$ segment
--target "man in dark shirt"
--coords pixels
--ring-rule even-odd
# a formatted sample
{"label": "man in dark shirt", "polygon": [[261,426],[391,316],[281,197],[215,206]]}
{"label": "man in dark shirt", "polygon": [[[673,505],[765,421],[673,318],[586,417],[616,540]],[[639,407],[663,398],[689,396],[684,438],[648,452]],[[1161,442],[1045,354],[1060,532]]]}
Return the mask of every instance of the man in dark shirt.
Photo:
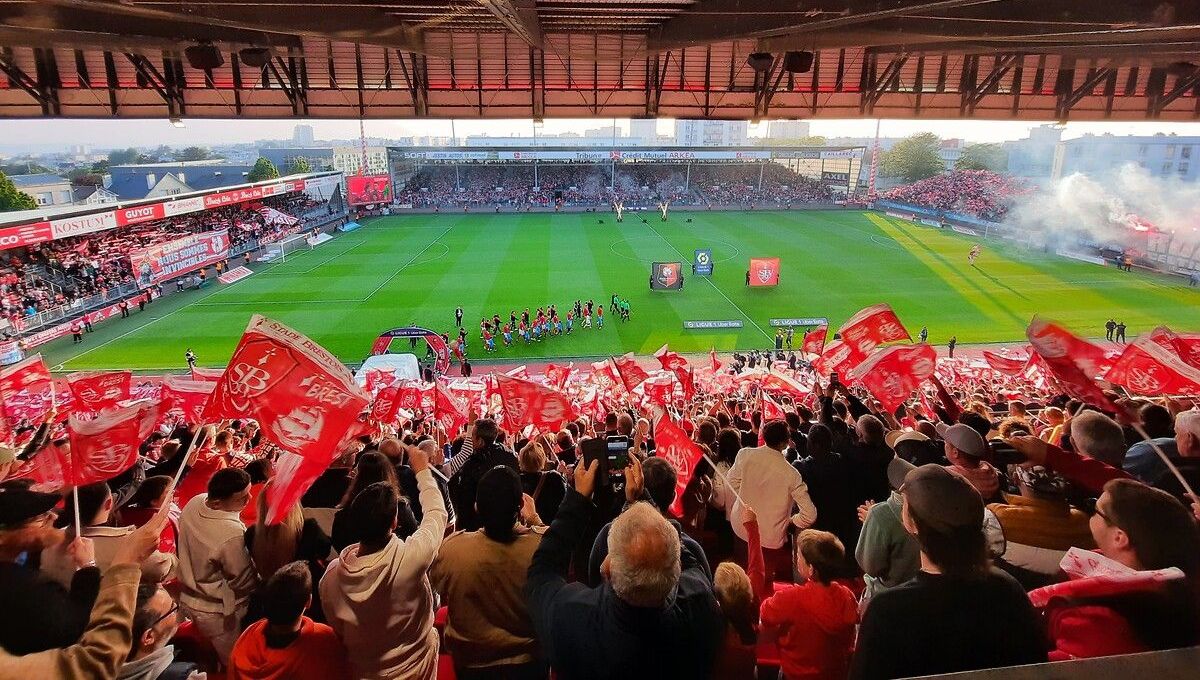
{"label": "man in dark shirt", "polygon": [[1014,578],[990,566],[983,529],[983,503],[977,491],[964,479],[938,465],[925,465],[908,472],[902,487],[902,526],[915,536],[920,547],[921,572],[911,581],[875,596],[868,606],[860,630],[850,678],[865,680],[932,675],[1047,662],[1047,648],[1039,621],[1027,595]]}

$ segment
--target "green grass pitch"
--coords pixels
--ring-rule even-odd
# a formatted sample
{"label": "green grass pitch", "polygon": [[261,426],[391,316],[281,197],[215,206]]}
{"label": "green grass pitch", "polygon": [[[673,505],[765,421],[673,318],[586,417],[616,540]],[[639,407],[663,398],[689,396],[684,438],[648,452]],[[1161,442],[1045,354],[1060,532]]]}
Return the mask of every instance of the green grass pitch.
{"label": "green grass pitch", "polygon": [[[1086,335],[1102,335],[1102,323],[1111,316],[1128,323],[1130,338],[1163,322],[1182,330],[1200,329],[1200,293],[1177,280],[1063,259],[996,241],[987,241],[976,267],[967,265],[967,251],[976,240],[872,213],[852,211],[788,212],[675,212],[665,224],[652,212],[616,224],[610,214],[426,214],[379,218],[312,251],[295,252],[282,263],[255,266],[256,274],[240,282],[167,296],[128,318],[105,321],[77,347],[68,336],[40,349],[54,370],[114,369],[179,370],[187,347],[193,348],[203,365],[224,365],[252,313],[259,312],[296,328],[351,363],[363,360],[380,330],[413,323],[450,333],[455,305],[464,307],[472,358],[482,358],[478,327],[480,316],[556,304],[561,312],[577,298],[606,302],[614,292],[630,299],[633,317],[626,324],[609,317],[603,330],[576,328],[572,335],[499,349],[491,358],[514,360],[652,352],[664,343],[681,352],[730,351],[771,345],[770,318],[828,316],[835,328],[858,308],[888,301],[913,334],[926,324],[930,342],[941,344],[954,334],[961,343],[1017,341],[1035,312],[1057,320]],[[716,265],[713,278],[688,277],[683,291],[649,292],[649,262],[679,259],[687,273],[696,247],[712,248]],[[781,285],[772,289],[745,287],[746,260],[754,255],[781,257]],[[742,329],[688,331],[682,321],[743,319]]]}

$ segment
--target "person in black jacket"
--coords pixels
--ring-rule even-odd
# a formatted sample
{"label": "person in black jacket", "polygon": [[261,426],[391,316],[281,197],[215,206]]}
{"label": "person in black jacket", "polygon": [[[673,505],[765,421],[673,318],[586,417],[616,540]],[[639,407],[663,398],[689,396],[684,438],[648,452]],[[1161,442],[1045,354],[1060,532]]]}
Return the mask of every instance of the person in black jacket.
{"label": "person in black jacket", "polygon": [[574,474],[575,488],[569,493],[532,559],[525,591],[536,634],[557,678],[569,680],[580,678],[709,678],[725,624],[710,584],[696,556],[681,548],[678,533],[650,503],[635,502],[613,524],[609,535],[613,548],[601,567],[606,581],[595,588],[567,581],[570,559],[580,535],[597,508],[590,500],[596,485],[597,461],[586,468],[579,464]]}
{"label": "person in black jacket", "polygon": [[398,491],[399,499],[395,534],[402,539],[408,538],[417,530],[418,524],[407,500],[401,492],[394,468],[386,456],[377,451],[369,451],[359,455],[353,474],[353,479],[335,513],[332,525],[330,538],[334,549],[340,552],[348,546],[357,543],[361,540],[358,521],[351,509],[351,503],[361,490],[376,482],[386,482]]}
{"label": "person in black jacket", "polygon": [[[22,655],[69,646],[77,642],[85,629],[100,586],[101,573],[94,563],[90,538],[71,539],[70,535],[52,528],[55,515],[52,509],[60,499],[58,495],[33,491],[28,480],[12,480],[0,484],[0,613],[0,646],[11,655]],[[71,575],[69,591],[41,570],[28,564],[40,554],[44,569],[52,553],[62,556],[62,564]]]}
{"label": "person in black jacket", "polygon": [[[817,519],[812,528],[831,532],[837,536],[845,546],[853,546],[857,544],[860,525],[857,518],[856,510],[861,500],[857,496],[850,464],[838,453],[831,450],[832,434],[828,428],[820,424],[813,424],[808,435],[808,456],[794,463],[808,487],[810,497],[817,510]],[[853,561],[853,554],[848,558]]]}

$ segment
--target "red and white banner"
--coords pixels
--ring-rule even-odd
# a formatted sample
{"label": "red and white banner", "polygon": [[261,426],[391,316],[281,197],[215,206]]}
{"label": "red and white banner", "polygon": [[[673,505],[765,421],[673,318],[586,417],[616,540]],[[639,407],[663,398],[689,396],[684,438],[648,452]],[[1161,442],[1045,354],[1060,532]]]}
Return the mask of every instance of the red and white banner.
{"label": "red and white banner", "polygon": [[435,395],[434,418],[441,424],[448,436],[455,437],[460,428],[468,422],[468,406],[466,401],[460,397],[450,392],[446,386],[439,382],[435,387]]}
{"label": "red and white banner", "polygon": [[751,258],[749,264],[749,275],[747,283],[752,287],[769,287],[778,285],[780,272],[780,258]]}
{"label": "red and white banner", "polygon": [[649,377],[647,372],[638,365],[632,352],[618,357],[614,357],[611,359],[617,375],[620,379],[626,390],[630,392]]}
{"label": "red and white banner", "polygon": [[812,363],[818,375],[826,377],[835,372],[839,374],[839,380],[846,384],[850,384],[848,374],[863,360],[864,355],[857,353],[848,345],[839,340],[835,340],[826,347],[822,355]]}
{"label": "red and white banner", "polygon": [[229,257],[230,240],[227,229],[220,230],[191,235],[146,248],[137,249],[130,252],[129,257],[138,285],[144,288],[215,263]]}
{"label": "red and white banner", "polygon": [[371,419],[381,423],[390,424],[394,422],[400,409],[400,385],[394,385],[385,388],[376,393],[371,408]]}
{"label": "red and white banner", "polygon": [[218,276],[218,280],[223,284],[231,284],[246,278],[253,274],[253,271],[244,266],[237,266]]}
{"label": "red and white banner", "polygon": [[805,333],[803,338],[802,349],[803,353],[819,355],[823,352],[827,338],[828,328],[825,324]]}
{"label": "red and white banner", "polygon": [[0,395],[4,417],[9,428],[13,429],[24,420],[33,425],[39,424],[53,405],[54,385],[49,371],[43,362],[40,354],[36,354],[16,364],[0,369]]}
{"label": "red and white banner", "polygon": [[991,368],[1006,375],[1015,376],[1024,371],[1029,361],[1029,357],[1019,358],[1010,358],[985,350],[982,353],[984,359]]}
{"label": "red and white banner", "polygon": [[400,388],[397,393],[398,407],[412,412],[431,413],[435,407],[434,390],[434,384],[423,385],[417,382],[407,381],[400,384]]}
{"label": "red and white banner", "polygon": [[1088,404],[1117,414],[1120,419],[1127,419],[1127,414],[1107,397],[1094,380],[1096,374],[1094,345],[1078,338],[1061,326],[1035,317],[1027,329],[1027,335],[1033,350],[1042,358],[1044,367],[1056,378],[1065,393]]}
{"label": "red and white banner", "polygon": [[140,445],[152,432],[158,417],[158,407],[150,402],[138,402],[102,413],[93,419],[83,419],[72,413],[68,420],[68,429],[71,446],[70,453],[71,481],[75,487],[108,480],[122,473],[136,462]]}
{"label": "red and white banner", "polygon": [[877,350],[851,371],[851,378],[869,390],[880,402],[886,411],[893,411],[906,400],[919,385],[934,374],[937,360],[936,349],[924,343],[910,346],[894,346]]}
{"label": "red and white banner", "polygon": [[564,389],[570,376],[572,368],[570,364],[566,367],[560,366],[550,363],[545,368],[543,374],[547,384],[561,390]]}
{"label": "red and white banner", "polygon": [[1149,336],[1143,336],[1130,343],[1104,377],[1109,382],[1126,387],[1132,392],[1145,395],[1200,395],[1200,369],[1185,363],[1173,349],[1169,349],[1156,342]]}
{"label": "red and white banner", "polygon": [[199,381],[216,382],[225,374],[225,369],[219,368],[213,368],[195,367],[190,370],[191,379]]}
{"label": "red and white banner", "polygon": [[769,394],[763,393],[762,398],[762,422],[765,423],[774,420],[782,420],[786,417],[784,410]]}
{"label": "red and white banner", "polygon": [[784,393],[796,398],[802,398],[808,395],[811,390],[807,389],[792,377],[782,372],[768,372],[761,380],[760,385],[763,390],[776,393]]}
{"label": "red and white banner", "polygon": [[79,372],[68,375],[66,381],[74,398],[72,409],[75,412],[88,412],[93,413],[118,406],[119,402],[129,400],[132,395],[132,373],[128,371],[115,371],[113,372]]}
{"label": "red and white banner", "polygon": [[302,483],[291,480],[272,486],[269,522],[275,522],[295,503],[306,488],[340,453],[342,440],[352,428],[357,429],[359,415],[367,408],[370,398],[355,382],[352,375],[341,361],[316,343],[290,328],[259,315],[254,315],[205,408],[204,420],[209,422],[226,418],[253,418],[259,422],[264,437],[277,446],[315,464],[311,466],[292,465],[290,471],[312,476]]}
{"label": "red and white banner", "polygon": [[29,246],[53,240],[54,236],[49,221],[41,221],[22,225],[0,228],[0,250]]}
{"label": "red and white banner", "polygon": [[861,310],[844,323],[838,332],[843,343],[855,352],[864,355],[868,354],[880,344],[903,340],[911,340],[911,337],[890,306],[886,304],[878,304]]}
{"label": "red and white banner", "polygon": [[532,424],[542,432],[554,432],[559,430],[569,421],[577,417],[569,398],[564,394],[529,381],[501,375],[496,377],[497,390],[501,397],[506,426],[515,429]]}
{"label": "red and white banner", "polygon": [[217,385],[216,381],[190,379],[180,376],[166,376],[162,382],[160,393],[161,407],[161,415],[165,416],[172,412],[178,413],[185,422],[192,424],[200,424],[204,407],[211,394]]}
{"label": "red and white banner", "polygon": [[688,366],[687,360],[679,354],[669,350],[668,344],[665,344],[653,354],[659,361],[663,369],[674,372]]}
{"label": "red and white banner", "polygon": [[675,469],[677,476],[676,494],[669,510],[675,517],[682,517],[684,493],[694,474],[696,468],[703,456],[701,449],[687,435],[681,428],[665,416],[665,411],[660,410],[654,423],[655,456],[663,459]]}
{"label": "red and white banner", "polygon": [[674,391],[676,380],[673,374],[668,372],[661,372],[649,378],[642,383],[642,388],[647,399],[651,403],[661,406],[668,406],[671,402]]}
{"label": "red and white banner", "polygon": [[165,205],[161,203],[124,208],[120,208],[114,211],[117,227],[129,226],[156,220],[166,218]]}
{"label": "red and white banner", "polygon": [[1181,360],[1193,367],[1200,368],[1200,334],[1193,334],[1177,333],[1163,325],[1150,332],[1149,339],[1176,353]]}
{"label": "red and white banner", "polygon": [[266,224],[271,225],[293,226],[299,223],[299,219],[295,217],[282,212],[274,208],[266,206],[258,207],[257,212],[262,216]]}

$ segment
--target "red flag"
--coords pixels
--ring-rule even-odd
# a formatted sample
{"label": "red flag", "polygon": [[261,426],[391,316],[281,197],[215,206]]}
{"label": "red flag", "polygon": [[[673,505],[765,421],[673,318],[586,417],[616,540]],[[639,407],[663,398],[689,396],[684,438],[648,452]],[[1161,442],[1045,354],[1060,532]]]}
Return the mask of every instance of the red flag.
{"label": "red flag", "polygon": [[97,412],[103,409],[116,407],[118,402],[125,401],[131,398],[132,375],[130,371],[116,371],[114,372],[78,372],[67,376],[66,380],[74,397],[73,410],[77,412]]}
{"label": "red flag", "polygon": [[1111,383],[1121,385],[1138,394],[1156,395],[1171,394],[1200,394],[1200,369],[1187,364],[1173,351],[1156,342],[1149,336],[1143,336],[1126,346],[1125,350],[1104,378]]}
{"label": "red flag", "polygon": [[802,349],[804,353],[820,355],[824,348],[827,337],[828,329],[827,325],[822,325],[806,333],[803,338]]}
{"label": "red flag", "polygon": [[147,402],[138,402],[122,407],[115,407],[98,415],[94,419],[84,420],[72,413],[67,421],[70,441],[70,460],[71,480],[72,486],[80,486],[108,480],[119,475],[136,463],[140,445],[151,434],[158,415],[158,407]]}
{"label": "red flag", "polygon": [[468,422],[468,406],[464,400],[450,392],[446,386],[439,382],[435,387],[435,398],[434,417],[443,427],[449,436],[454,436],[462,426]]}
{"label": "red flag", "polygon": [[917,387],[934,373],[937,359],[936,349],[922,343],[908,346],[894,346],[877,350],[851,371],[851,377],[869,390],[880,402],[885,410],[892,412],[907,399]]}
{"label": "red flag", "polygon": [[571,365],[564,367],[552,363],[547,365],[544,371],[544,377],[549,384],[559,389],[564,388],[570,375],[571,369]]}
{"label": "red flag", "polygon": [[517,378],[523,380],[529,380],[529,376],[526,369],[526,365],[521,365],[505,373],[506,376]]}
{"label": "red flag", "polygon": [[36,354],[18,363],[0,369],[0,397],[3,401],[3,411],[10,428],[15,428],[22,419],[26,419],[33,423],[40,422],[53,405],[54,395],[53,383],[50,373],[43,362],[40,354]]}
{"label": "red flag", "polygon": [[193,380],[178,376],[167,376],[163,380],[160,396],[161,403],[159,415],[164,416],[171,411],[180,411],[185,422],[193,424],[200,424],[205,404],[216,386],[216,382]]}
{"label": "red flag", "polygon": [[192,379],[199,381],[206,381],[215,382],[219,380],[224,373],[225,369],[220,369],[195,367],[191,369]]}
{"label": "red flag", "polygon": [[712,371],[714,374],[718,372],[722,366],[722,362],[718,360],[716,351],[714,346],[710,351],[710,359],[712,366]]}
{"label": "red flag", "polygon": [[674,373],[682,388],[684,399],[689,400],[695,396],[696,392],[694,369],[689,366],[686,370],[680,369]]}
{"label": "red flag", "polygon": [[843,342],[854,351],[862,355],[868,354],[880,344],[902,340],[911,340],[911,337],[889,305],[885,304],[878,304],[859,311],[841,326],[838,332]]}
{"label": "red flag", "polygon": [[986,350],[982,352],[984,359],[991,368],[1006,375],[1015,376],[1023,372],[1028,364],[1029,358],[1024,358],[1018,359],[1005,357]]}
{"label": "red flag", "polygon": [[562,393],[542,386],[532,382],[506,376],[497,376],[497,387],[501,396],[506,423],[514,429],[532,424],[543,432],[558,431],[567,422],[577,417],[569,399]]}
{"label": "red flag", "polygon": [[400,386],[394,385],[381,390],[376,394],[372,404],[371,419],[381,423],[392,423],[395,419],[400,406]]}
{"label": "red flag", "polygon": [[779,372],[771,372],[764,375],[760,384],[762,388],[767,391],[779,393],[786,393],[798,398],[806,396],[809,391],[804,388],[799,382],[783,373]]}
{"label": "red flag", "polygon": [[762,395],[762,422],[765,423],[772,420],[781,420],[785,418],[785,413],[783,408],[768,394],[764,392]]}
{"label": "red flag", "polygon": [[635,360],[632,351],[620,357],[614,357],[611,359],[618,375],[626,390],[630,392],[649,377],[647,372],[639,366]]}
{"label": "red flag", "polygon": [[647,379],[642,384],[645,395],[650,402],[661,406],[665,406],[670,404],[675,384],[675,377],[670,373],[663,372]]}
{"label": "red flag", "polygon": [[749,275],[747,283],[751,287],[768,286],[775,286],[779,283],[780,258],[751,258],[749,265]]}
{"label": "red flag", "polygon": [[1160,326],[1150,333],[1151,340],[1176,353],[1182,361],[1193,367],[1200,368],[1200,334],[1183,334],[1177,333],[1164,326]]}
{"label": "red flag", "polygon": [[1062,327],[1035,317],[1027,329],[1027,336],[1035,353],[1041,357],[1043,367],[1058,380],[1065,393],[1086,403],[1115,413],[1122,419],[1127,418],[1127,414],[1107,397],[1094,380],[1094,353],[1088,348],[1096,348],[1092,344],[1078,338]]}
{"label": "red flag", "polygon": [[260,423],[264,438],[283,449],[313,461],[319,469],[306,482],[293,484],[289,481],[272,487],[269,522],[276,522],[300,497],[283,496],[281,489],[298,489],[300,494],[340,452],[338,447],[349,430],[359,424],[358,416],[369,404],[369,397],[355,382],[351,374],[337,358],[300,333],[259,315],[253,315],[227,369],[211,395],[204,412],[204,421],[226,418],[253,418]]}
{"label": "red flag", "polygon": [[664,415],[666,411],[659,409],[654,425],[655,456],[665,460],[673,466],[677,474],[677,481],[675,497],[669,509],[671,513],[677,517],[682,517],[684,493],[694,474],[696,468],[704,455],[698,445],[691,441],[683,430]]}
{"label": "red flag", "polygon": [[849,374],[865,357],[853,351],[853,348],[838,339],[826,346],[824,353],[812,364],[818,375],[827,376],[834,372],[839,373],[839,380],[845,384],[850,384]]}
{"label": "red flag", "polygon": [[674,372],[688,366],[688,362],[685,358],[678,354],[669,350],[668,345],[665,344],[653,354],[660,362],[663,369]]}
{"label": "red flag", "polygon": [[431,413],[434,407],[434,384],[422,384],[412,381],[404,381],[398,385],[397,398],[399,402],[396,407],[414,412]]}

